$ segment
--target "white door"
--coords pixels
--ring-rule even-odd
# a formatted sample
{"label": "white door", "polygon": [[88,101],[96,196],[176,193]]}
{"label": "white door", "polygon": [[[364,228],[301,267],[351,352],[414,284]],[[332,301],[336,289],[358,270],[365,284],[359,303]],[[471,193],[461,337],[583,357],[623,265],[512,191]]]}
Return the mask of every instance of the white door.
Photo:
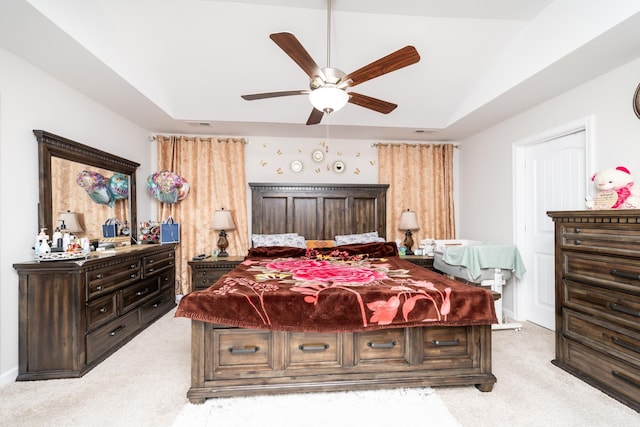
{"label": "white door", "polygon": [[580,210],[585,208],[585,153],[586,149],[585,130],[579,131],[525,147],[525,181],[526,195],[524,204],[525,214],[525,253],[528,289],[527,296],[527,320],[550,329],[555,329],[554,222],[547,216],[546,211],[567,210]]}

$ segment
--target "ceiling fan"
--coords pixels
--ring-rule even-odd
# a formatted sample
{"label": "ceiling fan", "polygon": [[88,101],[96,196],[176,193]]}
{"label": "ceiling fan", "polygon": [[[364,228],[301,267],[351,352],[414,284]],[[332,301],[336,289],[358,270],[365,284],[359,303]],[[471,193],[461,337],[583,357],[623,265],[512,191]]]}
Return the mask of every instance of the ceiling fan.
{"label": "ceiling fan", "polygon": [[308,94],[310,102],[314,107],[305,125],[312,125],[320,123],[325,113],[329,114],[338,110],[348,103],[356,105],[382,113],[387,115],[398,106],[392,103],[354,92],[349,91],[352,87],[377,77],[400,69],[418,62],[421,58],[414,46],[406,46],[359,69],[348,74],[336,68],[330,67],[330,37],[331,15],[331,0],[328,0],[327,19],[327,68],[320,68],[298,40],[292,33],[286,32],[274,33],[269,36],[310,78],[309,89],[241,95],[244,100],[255,100],[278,97]]}

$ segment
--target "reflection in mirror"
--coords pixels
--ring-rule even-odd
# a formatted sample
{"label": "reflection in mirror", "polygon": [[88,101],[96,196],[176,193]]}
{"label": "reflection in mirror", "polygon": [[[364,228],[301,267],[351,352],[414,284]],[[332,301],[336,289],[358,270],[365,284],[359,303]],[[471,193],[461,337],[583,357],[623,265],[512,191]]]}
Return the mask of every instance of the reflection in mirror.
{"label": "reflection in mirror", "polygon": [[[76,214],[82,231],[74,233],[77,237],[86,237],[93,239],[102,238],[102,226],[108,218],[116,218],[121,224],[120,231],[125,221],[129,224],[131,238],[137,239],[136,182],[135,172],[139,164],[111,154],[41,130],[33,130],[38,142],[40,177],[39,227],[46,227],[50,236],[59,224],[60,214],[69,211]],[[114,177],[110,193],[104,192],[101,185],[90,186],[100,180],[100,176],[107,180],[105,185],[109,185],[110,178]],[[82,175],[84,187],[78,184],[78,174]],[[125,186],[128,190],[128,198],[122,198]],[[88,189],[98,191],[85,191]]]}
{"label": "reflection in mirror", "polygon": [[[55,226],[61,227],[62,214],[68,212],[75,213],[81,230],[73,233],[76,237],[86,237],[93,239],[102,237],[102,225],[110,218],[116,218],[120,225],[119,232],[125,231],[125,225],[129,225],[130,216],[128,191],[129,183],[129,177],[112,171],[52,156],[51,163],[52,213]],[[121,190],[117,199],[109,188],[117,184]],[[70,224],[66,223],[66,228],[70,231]],[[78,183],[79,174],[81,182],[85,187]],[[110,186],[110,181],[116,184]]]}

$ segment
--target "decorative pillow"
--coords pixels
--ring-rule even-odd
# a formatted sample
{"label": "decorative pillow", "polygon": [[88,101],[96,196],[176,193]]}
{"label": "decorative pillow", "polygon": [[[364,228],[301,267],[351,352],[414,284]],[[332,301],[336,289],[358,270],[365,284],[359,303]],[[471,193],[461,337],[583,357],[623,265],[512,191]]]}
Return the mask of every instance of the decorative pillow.
{"label": "decorative pillow", "polygon": [[333,240],[306,240],[306,247],[309,248],[330,248],[335,246],[336,242]]}
{"label": "decorative pillow", "polygon": [[378,232],[368,232],[366,233],[355,234],[345,235],[336,235],[335,237],[336,245],[355,244],[361,244],[375,242],[384,242],[386,239],[378,237]]}
{"label": "decorative pillow", "polygon": [[305,255],[306,249],[296,247],[284,246],[265,246],[261,247],[254,247],[249,249],[247,257],[267,257],[271,258],[286,257],[301,257]]}
{"label": "decorative pillow", "polygon": [[[296,233],[285,233],[281,234],[253,234],[252,237],[253,247],[270,246],[299,246],[301,240],[295,238],[301,237],[304,241],[304,237],[300,236]],[[297,244],[290,244],[293,242]]]}
{"label": "decorative pillow", "polygon": [[336,250],[347,252],[350,255],[362,254],[371,257],[383,257],[398,256],[398,249],[395,242],[371,242],[373,243],[343,245],[333,248],[320,248],[316,250],[322,254],[327,255]]}

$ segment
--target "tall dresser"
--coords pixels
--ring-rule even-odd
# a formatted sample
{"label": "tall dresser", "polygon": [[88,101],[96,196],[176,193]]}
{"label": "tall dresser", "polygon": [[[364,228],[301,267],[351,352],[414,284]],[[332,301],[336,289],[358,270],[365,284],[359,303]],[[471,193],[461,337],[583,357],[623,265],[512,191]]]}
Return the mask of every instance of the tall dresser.
{"label": "tall dresser", "polygon": [[555,223],[556,357],[553,363],[625,404],[640,412],[640,210],[586,210],[582,211],[556,211],[547,213]]}
{"label": "tall dresser", "polygon": [[175,244],[163,245],[141,245],[119,248],[113,253],[94,253],[88,260],[70,261],[30,262],[13,264],[19,276],[19,369],[18,380],[37,380],[57,378],[80,377],[98,364],[169,310],[175,306]]}

